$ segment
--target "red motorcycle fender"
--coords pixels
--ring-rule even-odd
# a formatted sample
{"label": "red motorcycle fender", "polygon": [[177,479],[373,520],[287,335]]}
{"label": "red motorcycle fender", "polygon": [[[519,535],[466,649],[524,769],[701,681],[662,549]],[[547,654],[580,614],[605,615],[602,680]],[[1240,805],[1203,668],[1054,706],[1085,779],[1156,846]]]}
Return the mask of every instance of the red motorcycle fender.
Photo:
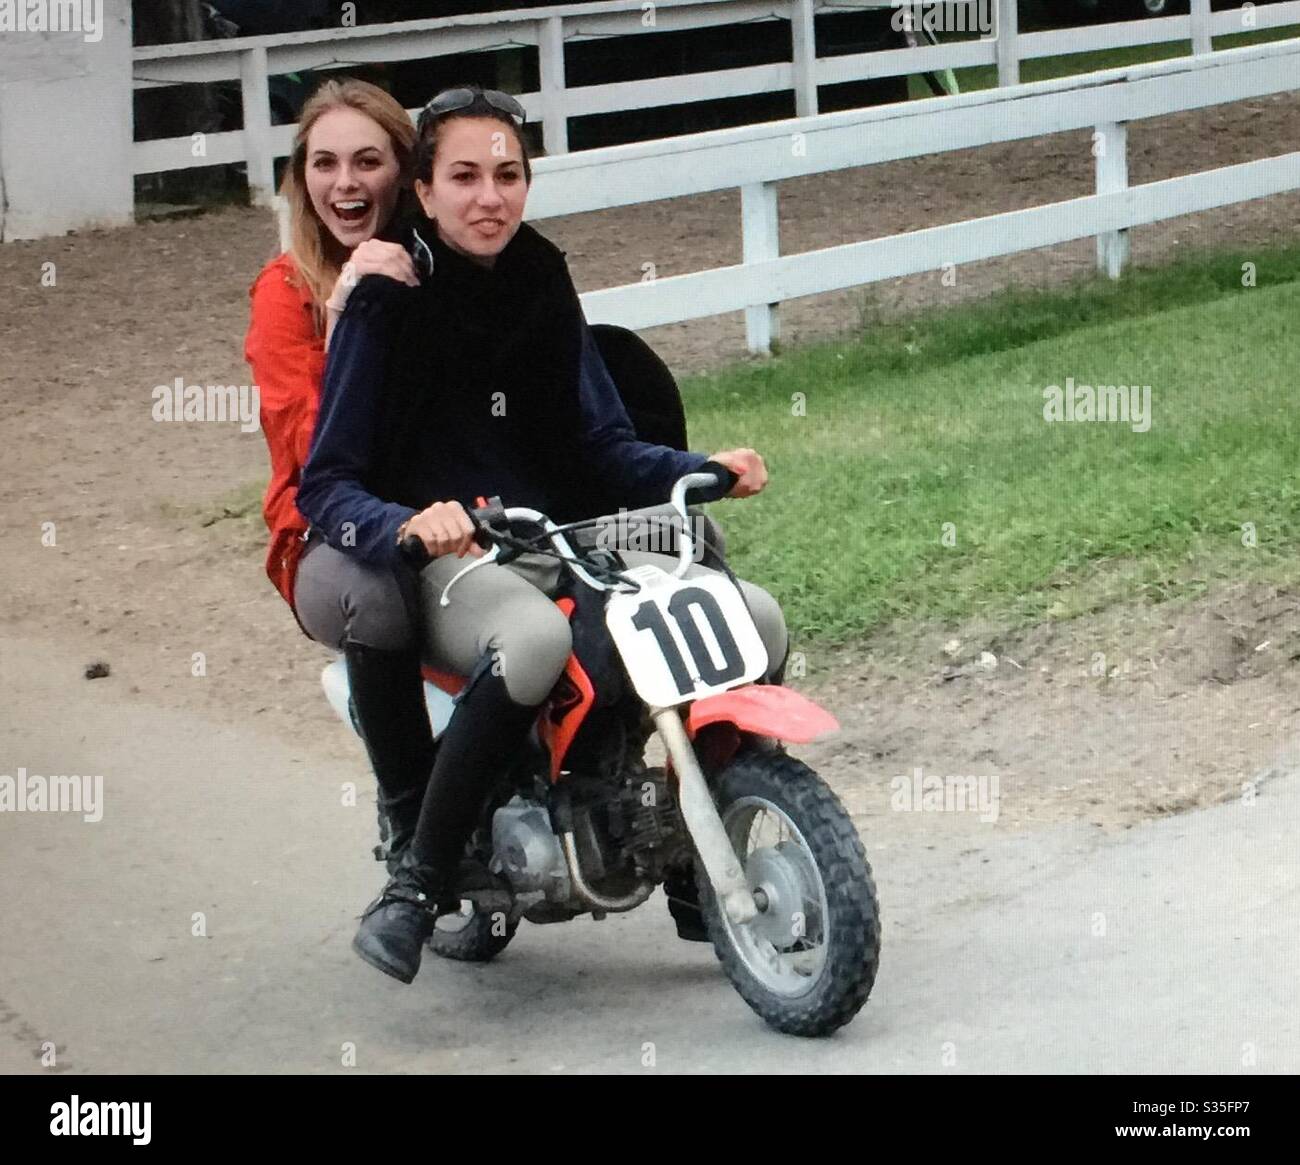
{"label": "red motorcycle fender", "polygon": [[721,722],[730,723],[743,732],[805,744],[840,728],[837,718],[791,688],[771,685],[749,685],[696,700],[691,706],[687,720],[687,733],[692,739],[701,728]]}

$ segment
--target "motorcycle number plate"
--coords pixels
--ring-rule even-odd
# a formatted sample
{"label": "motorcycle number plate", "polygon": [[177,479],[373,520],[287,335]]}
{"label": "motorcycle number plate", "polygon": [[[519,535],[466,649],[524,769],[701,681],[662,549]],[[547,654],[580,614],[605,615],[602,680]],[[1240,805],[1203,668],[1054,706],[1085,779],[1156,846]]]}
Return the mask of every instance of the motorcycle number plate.
{"label": "motorcycle number plate", "polygon": [[646,565],[627,570],[626,574],[642,585],[638,592],[614,594],[609,600],[604,618],[636,693],[651,707],[671,707],[757,680],[767,668],[767,653],[753,620],[735,586],[724,576],[712,576],[677,579],[657,566]]}

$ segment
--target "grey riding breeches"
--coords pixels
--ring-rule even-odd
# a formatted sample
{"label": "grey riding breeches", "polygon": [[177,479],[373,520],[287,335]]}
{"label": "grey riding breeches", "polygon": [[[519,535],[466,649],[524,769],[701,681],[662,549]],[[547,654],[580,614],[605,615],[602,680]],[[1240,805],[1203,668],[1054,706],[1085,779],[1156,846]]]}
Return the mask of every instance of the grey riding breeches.
{"label": "grey riding breeches", "polygon": [[[553,602],[562,568],[555,559],[529,553],[505,565],[493,563],[478,568],[451,588],[446,607],[439,602],[445,586],[474,560],[447,555],[434,559],[419,575],[420,620],[410,618],[412,595],[405,596],[394,572],[370,566],[321,542],[313,542],[300,560],[295,588],[295,607],[304,629],[315,639],[336,648],[353,641],[384,650],[403,650],[420,641],[425,661],[441,670],[468,676],[487,654],[501,673],[511,699],[524,706],[541,704],[562,672],[573,646],[568,619]],[[741,579],[739,584],[768,654],[769,676],[785,658],[789,640],[780,606],[767,591]],[[669,555],[623,550],[621,554],[629,567],[653,563],[671,572],[677,560]],[[692,562],[684,577],[721,573]]]}

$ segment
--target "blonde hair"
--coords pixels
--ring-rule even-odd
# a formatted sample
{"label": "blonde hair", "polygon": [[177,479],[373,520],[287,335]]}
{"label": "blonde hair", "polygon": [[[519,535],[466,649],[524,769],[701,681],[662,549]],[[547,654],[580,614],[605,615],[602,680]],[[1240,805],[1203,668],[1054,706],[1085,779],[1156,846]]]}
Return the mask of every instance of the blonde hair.
{"label": "blonde hair", "polygon": [[[371,83],[353,79],[325,81],[303,107],[289,163],[283,177],[280,192],[289,216],[289,252],[316,306],[318,327],[324,328],[323,306],[340,274],[345,254],[312,205],[306,182],[307,141],[312,128],[323,114],[340,107],[352,108],[371,118],[387,133],[399,165],[399,183],[403,189],[409,184],[415,129],[405,109],[389,94]],[[389,224],[381,223],[380,231]]]}

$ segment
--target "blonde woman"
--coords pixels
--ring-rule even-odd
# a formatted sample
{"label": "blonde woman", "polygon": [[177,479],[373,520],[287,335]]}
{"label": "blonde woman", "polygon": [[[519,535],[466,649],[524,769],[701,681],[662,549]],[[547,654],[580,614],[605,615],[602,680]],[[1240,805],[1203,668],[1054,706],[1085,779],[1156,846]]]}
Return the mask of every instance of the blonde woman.
{"label": "blonde woman", "polygon": [[412,259],[391,237],[409,179],[415,132],[408,114],[390,94],[366,82],[350,79],[325,82],[305,105],[281,190],[290,218],[290,247],[265,266],[251,288],[251,318],[244,351],[260,390],[262,428],[268,444],[271,472],[262,510],[271,536],[265,571],[311,638],[344,650],[356,716],[378,781],[381,818],[389,823],[389,850],[399,849],[405,839],[394,835],[392,822],[408,819],[418,807],[435,749],[423,700],[419,653],[406,606],[390,575],[368,570],[322,543],[306,546],[307,523],[296,507],[298,487],[316,423],[328,338],[356,281],[367,275],[382,275],[398,284],[418,286]]}

